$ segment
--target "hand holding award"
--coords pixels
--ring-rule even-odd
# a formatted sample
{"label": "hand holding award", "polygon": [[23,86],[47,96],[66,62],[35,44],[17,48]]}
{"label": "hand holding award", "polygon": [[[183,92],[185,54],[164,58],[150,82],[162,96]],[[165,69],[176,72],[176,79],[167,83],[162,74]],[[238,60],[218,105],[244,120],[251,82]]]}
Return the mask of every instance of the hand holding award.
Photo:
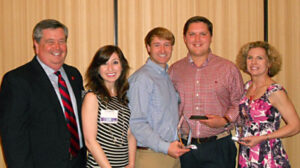
{"label": "hand holding award", "polygon": [[184,115],[183,114],[180,118],[177,128],[177,134],[180,142],[183,144],[182,139],[183,132],[182,130],[182,126],[184,122],[185,122],[188,127],[188,133],[189,131],[187,138],[187,142],[185,147],[188,148],[193,149],[197,149],[197,146],[193,144],[191,144],[192,132],[192,131],[188,122],[188,121]]}

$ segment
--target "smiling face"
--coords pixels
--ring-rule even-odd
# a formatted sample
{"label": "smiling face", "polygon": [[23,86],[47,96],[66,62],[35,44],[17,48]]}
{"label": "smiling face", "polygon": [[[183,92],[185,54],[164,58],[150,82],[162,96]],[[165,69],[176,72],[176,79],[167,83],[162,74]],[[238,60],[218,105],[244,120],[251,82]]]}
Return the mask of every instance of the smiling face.
{"label": "smiling face", "polygon": [[165,68],[167,63],[170,59],[172,54],[172,48],[173,50],[172,44],[170,40],[168,40],[154,36],[151,42],[151,44],[146,47],[148,52],[150,56],[150,59],[157,64],[162,67]]}
{"label": "smiling face", "polygon": [[257,48],[253,48],[249,50],[247,58],[247,70],[251,76],[257,76],[264,75],[268,75],[268,70],[270,66],[269,64],[267,55],[265,49],[259,47]]}
{"label": "smiling face", "polygon": [[108,61],[104,64],[102,64],[99,68],[99,73],[102,78],[103,78],[104,82],[107,87],[114,86],[116,81],[117,81],[120,76],[122,71],[122,67],[121,62],[119,56],[115,53],[113,53],[110,57]]}
{"label": "smiling face", "polygon": [[210,51],[210,46],[212,39],[212,37],[208,29],[208,25],[202,22],[195,22],[190,24],[186,33],[184,36],[184,41],[189,51],[189,54],[193,57],[195,57],[208,56],[208,55]]}
{"label": "smiling face", "polygon": [[36,53],[41,61],[45,64],[51,68],[55,70],[58,70],[63,64],[67,54],[67,47],[65,34],[63,29],[59,28],[55,29],[49,28],[50,29],[46,29],[42,30],[42,37],[39,42],[38,42],[34,40],[35,50]]}

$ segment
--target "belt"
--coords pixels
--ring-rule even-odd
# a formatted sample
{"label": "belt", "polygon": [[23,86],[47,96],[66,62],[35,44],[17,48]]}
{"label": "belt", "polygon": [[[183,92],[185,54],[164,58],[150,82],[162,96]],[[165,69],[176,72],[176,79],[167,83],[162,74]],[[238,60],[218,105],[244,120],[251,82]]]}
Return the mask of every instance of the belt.
{"label": "belt", "polygon": [[[228,132],[226,131],[224,132],[219,134],[215,136],[206,137],[202,138],[192,138],[191,141],[192,144],[201,144],[209,142],[212,142],[218,140],[227,136],[232,135]],[[185,137],[182,138],[186,140],[187,140],[187,139],[186,135]]]}
{"label": "belt", "polygon": [[145,147],[143,147],[137,146],[137,149],[144,150],[149,150],[151,148]]}

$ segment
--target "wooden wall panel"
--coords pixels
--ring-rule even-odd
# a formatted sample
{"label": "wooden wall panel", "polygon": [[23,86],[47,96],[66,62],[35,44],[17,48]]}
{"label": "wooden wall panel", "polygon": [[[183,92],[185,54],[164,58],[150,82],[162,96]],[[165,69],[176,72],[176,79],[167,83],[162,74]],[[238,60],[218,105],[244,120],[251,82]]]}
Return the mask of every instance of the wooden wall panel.
{"label": "wooden wall panel", "polygon": [[0,46],[1,61],[0,64],[0,73],[1,77],[6,72],[25,63],[33,58],[34,54],[32,47],[32,30],[36,23],[43,19],[49,18],[58,20],[65,24],[69,29],[68,50],[68,54],[66,62],[75,66],[83,73],[97,49],[101,46],[114,43],[114,32],[113,9],[113,1],[109,0],[87,0],[53,0],[49,1],[33,0],[0,0],[1,5],[0,8],[1,12],[0,21],[1,21],[0,34],[1,39]]}
{"label": "wooden wall panel", "polygon": [[[290,98],[294,104],[299,116],[300,114],[300,74],[299,76],[300,68],[300,46],[299,48],[300,40],[300,0],[289,0],[285,1],[279,0],[269,0],[269,42],[275,46],[282,55],[283,59],[283,64],[281,72],[275,78],[279,83],[283,84],[287,91]],[[300,147],[300,134],[296,135],[296,136],[284,139],[284,145],[289,157],[290,162],[292,167],[300,167],[299,153]]]}
{"label": "wooden wall panel", "polygon": [[[33,58],[34,54],[32,40],[32,30],[36,23],[43,19],[49,18],[58,20],[65,24],[69,28],[68,51],[66,62],[78,68],[83,75],[87,67],[98,48],[101,46],[114,43],[114,32],[113,9],[113,0],[25,0],[0,0],[0,54],[0,76],[2,82],[2,77],[6,72],[19,66],[27,62]],[[1,147],[0,152],[0,168],[4,168],[5,166],[2,155]]]}
{"label": "wooden wall panel", "polygon": [[263,40],[263,2],[260,0],[245,0],[241,1],[237,0],[225,0],[221,1],[217,0],[184,0],[131,0],[127,1],[119,0],[119,45],[128,59],[132,68],[131,73],[144,64],[148,57],[143,40],[147,33],[153,28],[159,26],[166,27],[174,33],[176,40],[172,58],[170,64],[186,56],[187,52],[186,47],[183,41],[183,26],[187,19],[196,15],[201,15],[206,17],[212,21],[214,25],[214,34],[212,46],[213,52],[221,56],[234,61],[239,48],[243,44],[249,41],[258,40]]}
{"label": "wooden wall panel", "polygon": [[[183,39],[182,31],[185,21],[192,16],[197,15],[205,16],[214,23],[214,33],[212,47],[214,53],[233,61],[240,47],[247,42],[257,40],[263,40],[263,0],[183,0],[118,0],[119,8],[118,12],[119,22],[119,45],[128,59],[131,67],[131,73],[144,64],[148,56],[145,49],[144,38],[149,30],[157,26],[162,26],[168,28],[174,33],[176,40],[173,55],[170,64],[186,56],[187,51]],[[57,19],[67,25],[70,31],[68,46],[69,52],[66,62],[77,67],[83,75],[96,50],[101,46],[114,43],[113,6],[113,0],[7,0],[0,0],[0,78],[6,72],[25,63],[33,58],[32,40],[31,36],[34,25],[42,19],[49,18]],[[300,24],[300,4],[299,0],[290,0],[286,1],[276,0],[269,0],[269,40],[283,55],[283,69],[276,79],[285,86],[299,114],[300,106],[299,98],[300,92],[300,79],[297,74],[300,70],[300,56],[299,46],[300,34],[299,30]],[[283,140],[293,167],[300,166],[297,152],[300,148],[300,135]],[[0,151],[0,168],[5,167]],[[250,79],[243,74],[244,80]]]}

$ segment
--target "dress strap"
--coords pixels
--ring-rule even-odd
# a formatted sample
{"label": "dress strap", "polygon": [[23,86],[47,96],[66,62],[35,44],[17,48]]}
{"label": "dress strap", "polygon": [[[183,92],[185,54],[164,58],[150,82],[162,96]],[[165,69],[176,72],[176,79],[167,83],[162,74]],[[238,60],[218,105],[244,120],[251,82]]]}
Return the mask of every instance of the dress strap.
{"label": "dress strap", "polygon": [[242,97],[246,96],[248,90],[252,82],[250,79],[249,81],[247,81],[244,85],[244,89],[243,96]]}
{"label": "dress strap", "polygon": [[268,88],[266,93],[266,97],[269,98],[269,96],[273,93],[277,91],[283,90],[285,93],[286,91],[283,87],[282,85],[275,83],[271,84]]}
{"label": "dress strap", "polygon": [[87,94],[87,93],[92,92],[94,91],[91,90],[86,90],[82,91],[82,101],[84,98]]}
{"label": "dress strap", "polygon": [[252,82],[251,80],[250,80],[246,82],[244,88],[246,90],[248,90]]}
{"label": "dress strap", "polygon": [[98,104],[100,109],[102,109],[102,106],[106,107],[107,106],[107,102],[106,104],[105,102],[101,97],[101,96],[97,94],[92,90],[88,89],[90,90],[87,90],[83,92],[83,96],[82,97],[84,98],[86,94],[91,92],[95,94],[98,100]]}

